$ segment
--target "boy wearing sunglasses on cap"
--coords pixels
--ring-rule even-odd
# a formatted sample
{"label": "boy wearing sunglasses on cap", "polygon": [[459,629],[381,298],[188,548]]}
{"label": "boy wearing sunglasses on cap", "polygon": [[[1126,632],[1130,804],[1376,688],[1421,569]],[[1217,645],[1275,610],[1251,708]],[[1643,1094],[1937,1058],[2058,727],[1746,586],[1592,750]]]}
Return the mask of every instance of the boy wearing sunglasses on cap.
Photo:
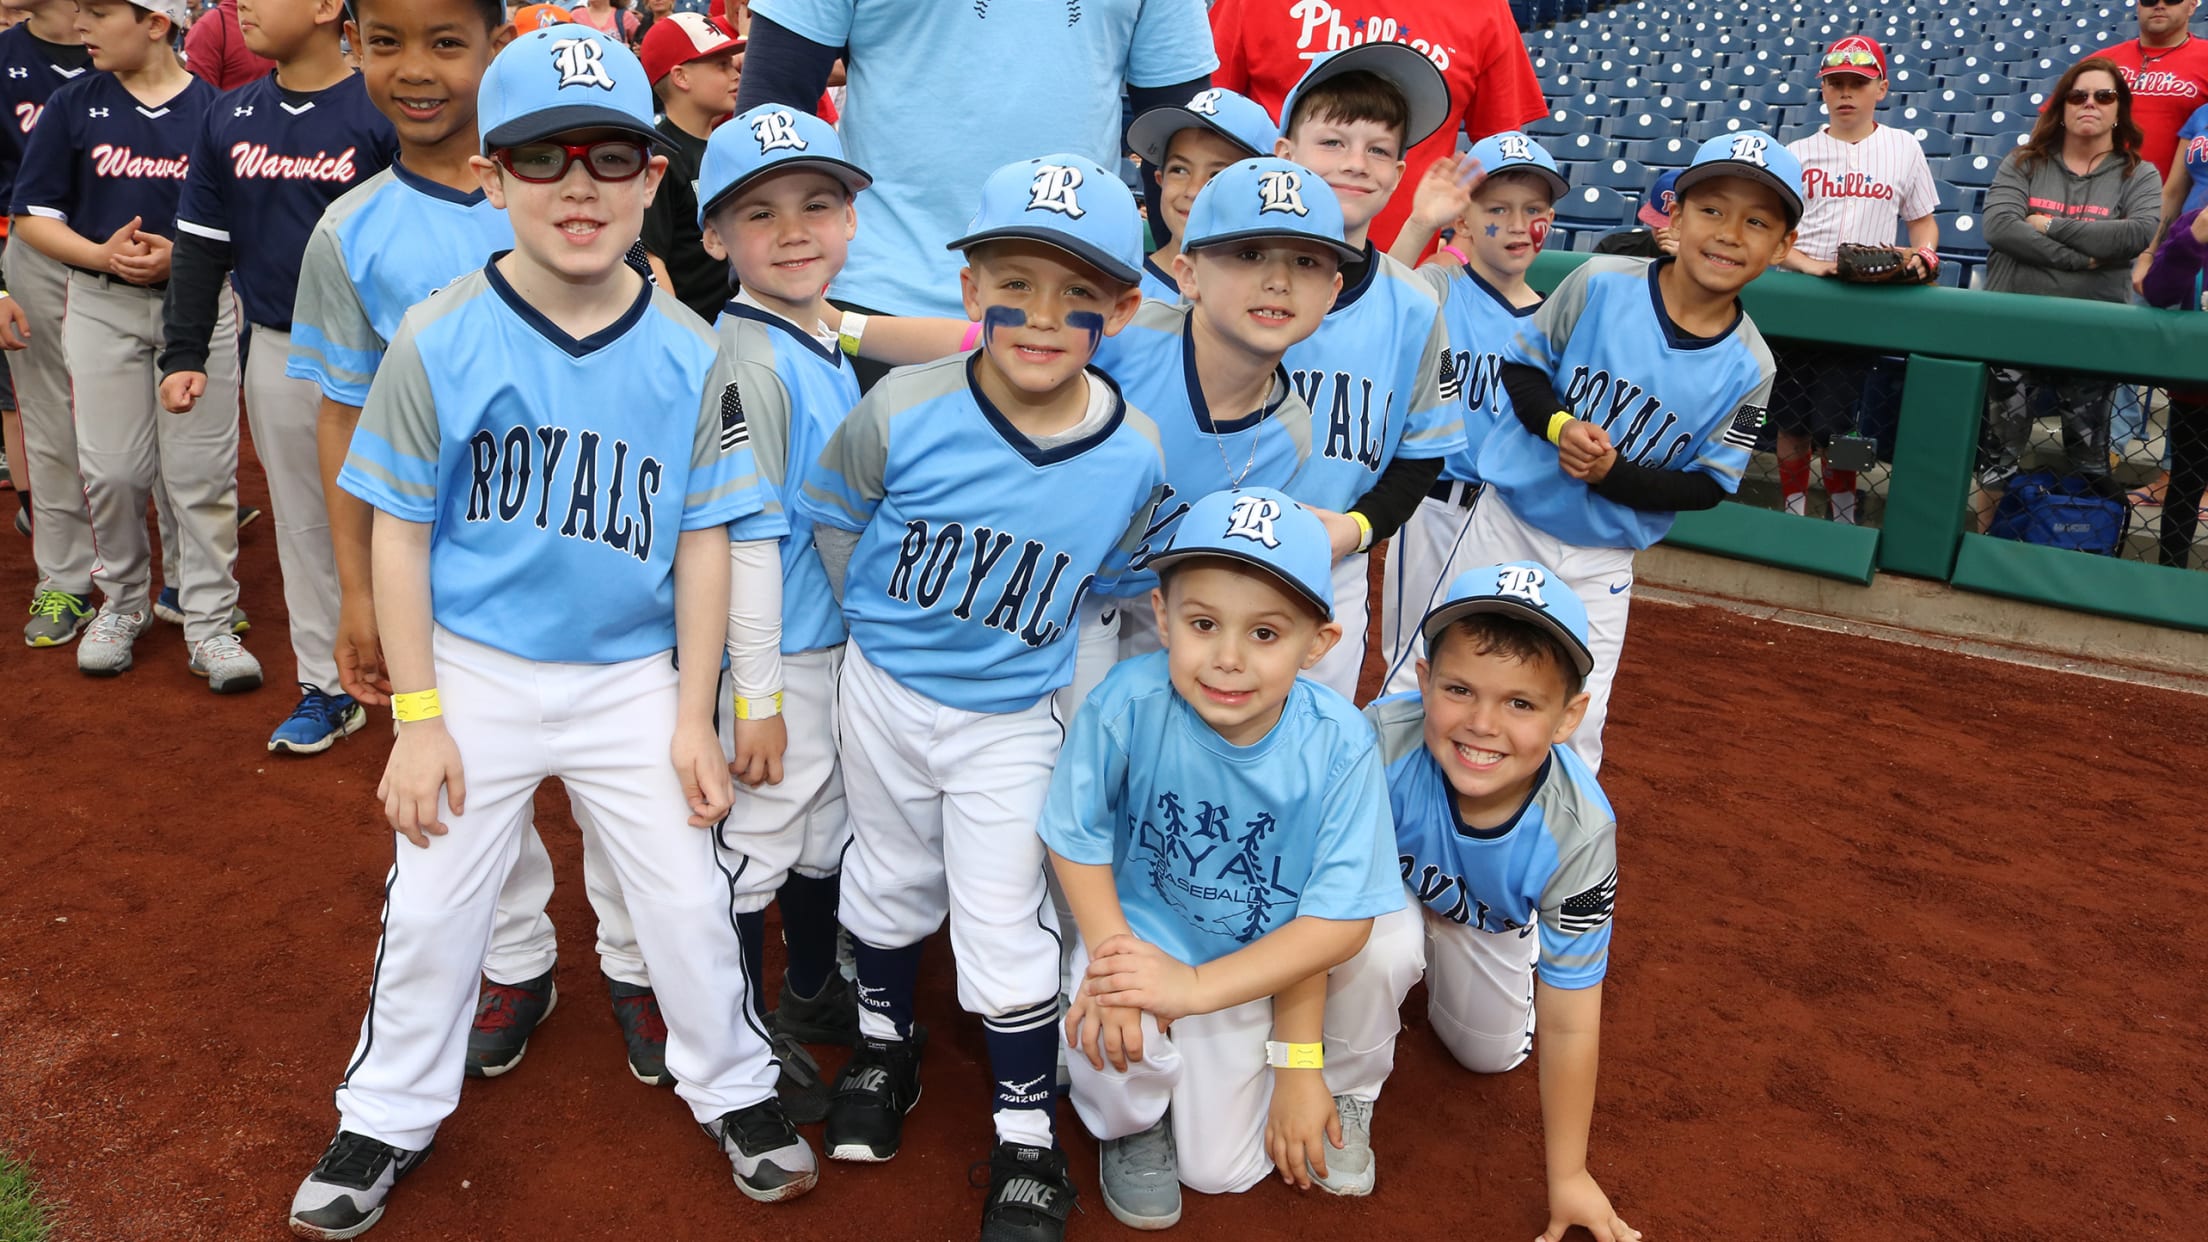
{"label": "boy wearing sunglasses on cap", "polygon": [[[1802,166],[1804,211],[1795,243],[1780,265],[1790,270],[1826,277],[1838,274],[1836,255],[1843,244],[1893,246],[1897,217],[1908,225],[1909,246],[1900,248],[1908,274],[1920,281],[1932,281],[1938,270],[1937,188],[1917,138],[1908,131],[1878,124],[1874,113],[1889,91],[1883,47],[1865,35],[1850,35],[1835,41],[1820,60],[1819,85],[1829,119],[1823,127],[1787,146]],[[1789,513],[1806,514],[1812,451],[1854,431],[1871,361],[1860,352],[1793,345],[1778,354],[1777,400],[1772,411],[1783,503]],[[1838,468],[1828,458],[1822,465],[1829,515],[1834,521],[1852,525],[1859,519],[1855,470]]]}
{"label": "boy wearing sunglasses on cap", "polygon": [[[597,825],[659,989],[675,1088],[752,1199],[771,1202],[805,1194],[818,1179],[814,1158],[775,1098],[776,1069],[760,1026],[747,1020],[746,952],[728,908],[727,857],[718,824],[731,807],[731,781],[713,723],[734,560],[763,566],[769,586],[778,586],[776,540],[787,529],[776,496],[758,477],[740,410],[725,406],[713,332],[626,262],[667,161],[653,152],[652,95],[637,57],[605,34],[566,24],[522,35],[495,58],[480,85],[481,154],[471,161],[489,202],[509,214],[515,246],[407,313],[373,382],[338,485],[374,507],[373,582],[399,733],[379,789],[397,841],[369,1015],[338,1096],[341,1132],[293,1199],[292,1228],[307,1237],[351,1237],[373,1224],[394,1181],[418,1165],[460,1095],[470,1022],[469,998],[536,787],[556,775]],[[746,639],[778,643],[779,615],[770,613]]]}

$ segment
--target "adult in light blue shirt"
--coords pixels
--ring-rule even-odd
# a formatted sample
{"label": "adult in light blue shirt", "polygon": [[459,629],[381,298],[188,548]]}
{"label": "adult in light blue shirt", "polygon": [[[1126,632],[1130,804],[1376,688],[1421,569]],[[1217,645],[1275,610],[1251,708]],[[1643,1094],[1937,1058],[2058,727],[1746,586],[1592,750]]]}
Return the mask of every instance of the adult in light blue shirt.
{"label": "adult in light blue shirt", "polygon": [[848,88],[841,128],[850,159],[875,174],[875,184],[858,198],[862,226],[833,294],[840,304],[889,313],[963,317],[957,273],[963,260],[944,246],[963,231],[989,174],[1005,164],[1060,150],[1083,154],[1110,169],[1120,157],[1123,87],[1137,110],[1182,102],[1207,85],[1217,63],[1203,0],[998,0],[994,3],[915,3],[911,0],[755,0],[738,112],[769,102],[814,109],[837,57],[848,63]]}

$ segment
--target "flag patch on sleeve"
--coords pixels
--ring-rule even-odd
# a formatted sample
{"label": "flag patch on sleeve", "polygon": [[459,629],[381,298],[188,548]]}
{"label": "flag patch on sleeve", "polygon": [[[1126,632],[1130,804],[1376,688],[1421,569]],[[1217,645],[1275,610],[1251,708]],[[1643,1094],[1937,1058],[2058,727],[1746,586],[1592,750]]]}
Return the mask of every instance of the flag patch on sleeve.
{"label": "flag patch on sleeve", "polygon": [[1595,930],[1610,921],[1613,913],[1617,877],[1614,870],[1596,885],[1565,901],[1560,909],[1557,924],[1558,930],[1568,935],[1581,935]]}
{"label": "flag patch on sleeve", "polygon": [[1751,451],[1755,448],[1759,434],[1767,417],[1766,407],[1744,404],[1735,413],[1721,439],[1728,446]]}
{"label": "flag patch on sleeve", "polygon": [[1443,349],[1440,356],[1439,381],[1440,396],[1444,404],[1453,404],[1460,399],[1462,391],[1462,377],[1455,363],[1455,355],[1451,350]]}
{"label": "flag patch on sleeve", "polygon": [[724,388],[721,399],[719,447],[723,455],[748,444],[750,437],[744,415],[737,382],[731,381]]}

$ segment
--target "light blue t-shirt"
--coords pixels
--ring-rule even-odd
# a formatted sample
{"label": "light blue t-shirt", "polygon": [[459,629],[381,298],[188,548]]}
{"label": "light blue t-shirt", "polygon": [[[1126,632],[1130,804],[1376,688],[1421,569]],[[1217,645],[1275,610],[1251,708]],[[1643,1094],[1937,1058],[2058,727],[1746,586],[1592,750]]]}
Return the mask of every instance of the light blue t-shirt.
{"label": "light blue t-shirt", "polygon": [[1211,492],[1257,486],[1277,488],[1300,500],[1308,499],[1296,490],[1299,475],[1311,455],[1312,417],[1279,368],[1264,407],[1215,421],[1202,393],[1190,331],[1192,307],[1146,300],[1125,330],[1100,340],[1094,363],[1113,378],[1127,401],[1150,416],[1157,429],[1165,466],[1166,486],[1133,567],[1110,591],[1121,598],[1146,595],[1158,582],[1146,566],[1149,557],[1165,549],[1189,506]]}
{"label": "light blue t-shirt", "polygon": [[1200,0],[755,0],[751,11],[819,44],[847,49],[848,89],[840,129],[848,159],[873,174],[875,184],[857,198],[862,226],[833,292],[839,300],[902,315],[962,316],[957,273],[963,261],[944,246],[964,233],[988,174],[1009,163],[1061,151],[1084,155],[1109,169],[1119,165],[1123,87],[1163,87],[1199,78],[1218,66],[1205,6]]}
{"label": "light blue t-shirt", "polygon": [[1314,450],[1298,489],[1287,489],[1298,501],[1344,512],[1368,492],[1395,457],[1445,458],[1463,447],[1464,433],[1455,393],[1441,389],[1448,342],[1435,292],[1409,268],[1367,245],[1368,262],[1352,284],[1346,285],[1314,334],[1287,350],[1284,363],[1298,394],[1313,411]]}
{"label": "light blue t-shirt", "polygon": [[524,301],[493,267],[484,267],[406,315],[374,380],[337,483],[376,508],[411,522],[431,524],[430,581],[435,622],[464,637],[532,661],[609,664],[669,651],[675,644],[673,563],[679,532],[729,525],[735,539],[775,539],[787,530],[777,496],[757,474],[742,414],[721,399],[730,374],[717,364],[714,333],[680,302],[647,284],[621,319],[587,338],[570,337]]}
{"label": "light blue t-shirt", "polygon": [[1299,677],[1273,730],[1251,746],[1236,748],[1205,723],[1170,685],[1167,652],[1155,652],[1117,664],[1076,715],[1054,772],[1038,831],[1051,849],[1071,862],[1112,867],[1123,912],[1136,935],[1192,966],[1232,953],[1301,916],[1338,920],[1374,918],[1403,908],[1406,898],[1395,863],[1382,765],[1372,730],[1346,698]]}
{"label": "light blue t-shirt", "polygon": [[[1770,400],[1774,367],[1771,353],[1745,311],[1718,337],[1692,337],[1673,323],[1663,309],[1657,282],[1665,260],[1596,255],[1566,277],[1506,348],[1502,362],[1532,366],[1548,375],[1561,401],[1575,416],[1605,429],[1622,460],[1654,469],[1699,471],[1715,478],[1727,495],[1736,492]],[[1642,549],[1663,539],[1676,514],[1634,509],[1605,498],[1561,471],[1556,447],[1514,422],[1489,434],[1477,462],[1480,479],[1505,498],[1511,513],[1572,546]]]}
{"label": "light blue t-shirt", "polygon": [[1446,458],[1442,478],[1461,482],[1478,483],[1477,456],[1486,438],[1499,424],[1515,425],[1515,414],[1499,376],[1502,351],[1540,305],[1515,306],[1466,264],[1433,264],[1416,270],[1441,300],[1443,319],[1450,346],[1443,387],[1458,392],[1466,445]]}
{"label": "light blue t-shirt", "polygon": [[972,377],[977,355],[968,353],[894,371],[874,386],[844,421],[790,495],[793,511],[812,522],[861,534],[846,572],[843,605],[849,631],[866,658],[908,688],[950,707],[978,713],[1023,710],[1071,681],[1075,656],[1075,611],[1082,597],[1125,573],[1149,523],[1164,478],[1156,428],[1093,368],[1086,381],[1105,387],[1102,422],[1069,442],[1041,448],[995,408]]}
{"label": "light blue t-shirt", "polygon": [[[842,351],[806,334],[789,321],[745,300],[730,300],[716,322],[722,360],[734,368],[732,379],[760,474],[781,493],[815,460],[860,395],[855,374]],[[811,521],[793,506],[789,514],[789,532],[782,540],[783,581],[782,652],[792,654],[843,644],[848,634],[820,558]]]}
{"label": "light blue t-shirt", "polygon": [[[327,400],[362,407],[383,354],[409,309],[452,281],[485,265],[492,255],[515,245],[510,220],[479,191],[464,193],[425,179],[394,163],[330,204],[310,234],[300,265],[287,376],[315,382]],[[233,245],[250,245],[250,238],[233,238]]]}
{"label": "light blue t-shirt", "polygon": [[2208,207],[2208,104],[2193,113],[2180,129],[2178,157],[2189,174],[2189,190],[2179,214]]}
{"label": "light blue t-shirt", "polygon": [[1364,710],[1379,735],[1402,881],[1414,899],[1441,918],[1492,933],[1525,932],[1539,926],[1539,974],[1550,986],[1576,990],[1600,983],[1606,971],[1616,889],[1615,816],[1592,771],[1566,746],[1554,746],[1526,803],[1511,822],[1493,829],[1472,829],[1458,819],[1454,791],[1423,742],[1424,710],[1416,693],[1379,699]]}

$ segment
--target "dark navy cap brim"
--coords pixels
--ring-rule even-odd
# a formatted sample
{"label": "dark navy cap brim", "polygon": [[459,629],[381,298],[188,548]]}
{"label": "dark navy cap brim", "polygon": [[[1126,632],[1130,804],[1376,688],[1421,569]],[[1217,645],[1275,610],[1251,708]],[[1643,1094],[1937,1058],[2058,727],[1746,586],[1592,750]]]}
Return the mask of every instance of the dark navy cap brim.
{"label": "dark navy cap brim", "polygon": [[1243,230],[1195,239],[1184,242],[1184,250],[1201,250],[1251,240],[1296,240],[1314,243],[1329,249],[1346,263],[1363,257],[1363,250],[1332,239],[1287,229],[1261,229]]}
{"label": "dark navy cap brim", "polygon": [[808,169],[824,173],[836,179],[854,195],[868,188],[872,183],[871,175],[852,163],[830,157],[803,156],[777,161],[757,168],[701,200],[700,213],[701,221],[748,185],[767,176],[787,171]]}
{"label": "dark navy cap brim", "polygon": [[610,129],[632,134],[662,149],[672,149],[673,143],[655,128],[622,111],[594,105],[570,105],[530,113],[507,122],[482,135],[482,148],[485,153],[540,141],[565,133],[594,129]]}
{"label": "dark navy cap brim", "polygon": [[1482,596],[1469,599],[1449,601],[1428,612],[1421,624],[1421,634],[1430,657],[1436,636],[1450,624],[1464,617],[1486,613],[1501,613],[1532,623],[1557,639],[1570,655],[1581,679],[1591,676],[1595,661],[1585,641],[1575,635],[1545,610],[1504,596]]}
{"label": "dark navy cap brim", "polygon": [[1151,558],[1145,568],[1158,573],[1178,562],[1201,558],[1224,559],[1244,564],[1263,572],[1288,588],[1296,596],[1312,604],[1326,621],[1333,621],[1333,602],[1330,596],[1331,583],[1328,584],[1329,595],[1325,597],[1285,574],[1276,566],[1260,558],[1239,551],[1217,547],[1202,546],[1183,549],[1170,549]]}
{"label": "dark navy cap brim", "polygon": [[1141,274],[1138,269],[1092,245],[1051,229],[1025,226],[1011,226],[985,230],[964,236],[948,243],[946,249],[963,252],[983,242],[994,240],[1031,240],[1066,252],[1125,284],[1139,286]]}
{"label": "dark navy cap brim", "polygon": [[1249,151],[1252,156],[1268,156],[1272,150],[1251,150],[1244,141],[1214,119],[1177,105],[1148,109],[1129,125],[1126,135],[1127,146],[1153,168],[1163,164],[1172,137],[1183,130],[1197,128],[1208,130],[1241,150]]}
{"label": "dark navy cap brim", "polygon": [[1767,186],[1779,195],[1783,206],[1790,214],[1790,224],[1798,223],[1804,213],[1804,205],[1798,193],[1765,167],[1743,161],[1721,160],[1692,166],[1679,172],[1674,182],[1674,191],[1681,196],[1693,185],[1716,177],[1738,177],[1755,181]]}

